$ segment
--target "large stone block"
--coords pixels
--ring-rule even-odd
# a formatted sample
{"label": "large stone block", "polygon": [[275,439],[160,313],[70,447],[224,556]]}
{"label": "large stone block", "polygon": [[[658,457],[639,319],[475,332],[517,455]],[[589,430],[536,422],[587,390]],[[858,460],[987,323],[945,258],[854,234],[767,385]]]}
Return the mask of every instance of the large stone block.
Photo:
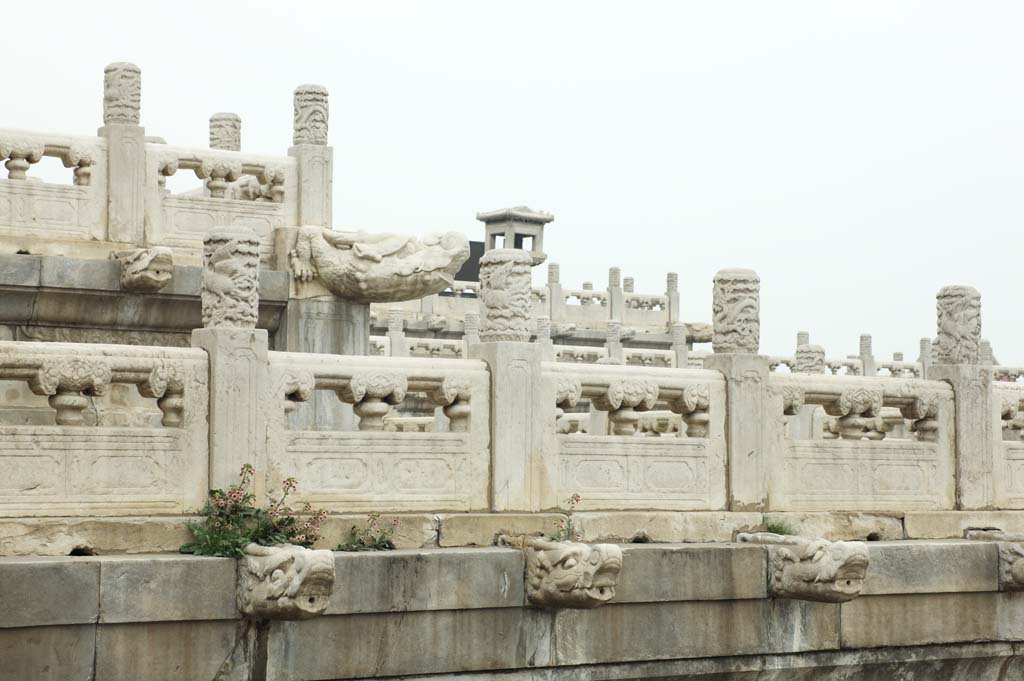
{"label": "large stone block", "polygon": [[978,592],[998,590],[998,552],[995,544],[987,542],[946,542],[927,541],[917,542],[869,543],[870,564],[862,592],[863,596],[885,594]]}
{"label": "large stone block", "polygon": [[569,665],[728,655],[741,655],[835,649],[839,647],[839,605],[788,600],[739,600],[634,604],[613,604],[590,611],[557,611],[552,635],[554,662],[560,665]]}
{"label": "large stone block", "polygon": [[[395,528],[392,540],[397,549],[413,549],[437,546],[437,533],[436,524],[432,515],[424,514],[381,514],[380,521],[382,525],[389,525],[395,518],[400,521]],[[347,541],[352,527],[366,528],[369,523],[367,514],[354,514],[350,515],[329,515],[321,525],[322,539],[315,544],[313,548],[324,549],[334,549],[338,544]]]}
{"label": "large stone block", "polygon": [[110,291],[119,291],[121,287],[120,281],[121,265],[118,261],[45,256],[40,258],[41,262],[40,277],[40,285],[49,288],[69,288]]}
{"label": "large stone block", "polygon": [[904,538],[903,524],[898,514],[863,513],[855,512],[771,512],[764,514],[764,523],[784,523],[800,535],[810,537],[818,537],[834,540],[899,540]]}
{"label": "large stone block", "polygon": [[235,619],[238,615],[235,600],[236,574],[236,560],[227,558],[216,558],[181,555],[148,555],[132,557],[104,557],[96,559],[101,566],[100,577],[100,623]]}
{"label": "large stone block", "polygon": [[42,260],[40,256],[2,254],[0,258],[0,287],[16,286],[21,287],[38,287],[40,283]]}
{"label": "large stone block", "polygon": [[439,543],[441,547],[472,546],[493,546],[499,535],[506,534],[511,535],[545,533],[553,532],[566,517],[562,514],[545,513],[529,514],[442,514],[438,516],[440,521]]}
{"label": "large stone block", "polygon": [[79,518],[49,517],[45,518],[26,518],[0,519],[0,555],[13,556],[23,555],[66,556],[74,549],[86,549],[99,554],[116,553],[176,552],[189,538],[188,523],[192,517],[148,517]]}
{"label": "large stone block", "polygon": [[574,513],[574,523],[581,532],[583,541],[623,542],[644,541],[679,543],[684,542],[731,542],[737,532],[755,530],[760,526],[763,516],[759,513],[733,512],[675,512],[653,511],[591,512]]}
{"label": "large stone block", "polygon": [[958,593],[863,596],[842,605],[842,640],[844,648],[864,648],[976,641],[1000,641],[999,604],[1002,594],[990,593]]}
{"label": "large stone block", "polygon": [[545,666],[550,663],[551,615],[545,611],[523,608],[418,612],[325,617],[299,622],[276,622],[271,625],[268,642],[266,681],[311,681],[419,674],[436,674]]}
{"label": "large stone block", "polygon": [[675,546],[653,545],[623,545],[623,568],[616,587],[614,603],[679,601],[762,599],[767,597],[766,573],[766,553],[762,547],[750,545],[695,545]]}
{"label": "large stone block", "polygon": [[96,561],[79,558],[54,559],[50,558],[0,558],[0,628],[96,623],[98,617],[100,566]]}
{"label": "large stone block", "polygon": [[96,681],[206,681],[214,680],[221,665],[232,655],[241,621],[204,621],[200,622],[157,622],[137,624],[115,624],[99,625],[97,631],[95,677]]}
{"label": "large stone block", "polygon": [[524,559],[521,551],[504,548],[463,549],[346,553],[335,553],[336,580],[326,614],[374,613],[514,607],[524,605]]}
{"label": "large stone block", "polygon": [[96,637],[96,625],[82,625],[0,629],[0,681],[97,681],[105,677],[94,676],[94,652]]}
{"label": "large stone block", "polygon": [[904,519],[906,538],[911,539],[927,539],[964,538],[966,529],[977,528],[998,528],[1009,534],[1024,534],[1024,512],[1018,511],[936,511],[932,512],[906,512]]}

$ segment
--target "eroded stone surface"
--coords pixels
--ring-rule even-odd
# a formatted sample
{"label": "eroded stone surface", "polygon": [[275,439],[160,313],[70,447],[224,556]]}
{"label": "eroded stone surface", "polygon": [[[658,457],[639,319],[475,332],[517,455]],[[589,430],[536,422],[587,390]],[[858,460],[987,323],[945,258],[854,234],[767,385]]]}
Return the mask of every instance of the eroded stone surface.
{"label": "eroded stone surface", "polygon": [[331,551],[310,549],[288,544],[271,547],[249,544],[245,549],[245,558],[239,559],[238,572],[238,609],[244,616],[256,619],[306,619],[321,614],[328,606],[335,575],[335,563]]}
{"label": "eroded stone surface", "polygon": [[860,595],[870,560],[866,544],[859,542],[830,541],[763,532],[738,534],[737,541],[764,545],[768,548],[769,560],[769,588],[772,595],[776,597],[837,603],[851,600]]}

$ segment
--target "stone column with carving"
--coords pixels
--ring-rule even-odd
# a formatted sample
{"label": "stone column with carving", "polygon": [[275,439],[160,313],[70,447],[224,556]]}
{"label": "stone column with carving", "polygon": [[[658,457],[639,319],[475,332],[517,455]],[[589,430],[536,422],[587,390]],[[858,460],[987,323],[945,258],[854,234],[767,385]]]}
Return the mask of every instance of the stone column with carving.
{"label": "stone column with carving", "polygon": [[768,358],[759,354],[760,319],[759,314],[759,277],[754,271],[745,269],[726,269],[718,272],[713,279],[713,354],[704,359],[704,368],[721,371],[727,382],[727,407],[726,436],[729,461],[729,509],[736,511],[764,511],[767,503],[767,488],[766,405],[769,368]]}
{"label": "stone column with carving", "polygon": [[608,296],[609,320],[623,321],[625,305],[624,292],[621,281],[621,269],[618,267],[613,267],[609,269],[607,293],[608,291]]}
{"label": "stone column with carving", "polygon": [[107,240],[115,242],[143,245],[144,241],[145,205],[144,195],[146,176],[145,132],[140,123],[141,95],[141,72],[138,66],[130,63],[113,63],[106,67],[104,73],[103,125],[97,133],[107,141],[108,202],[107,209]]}
{"label": "stone column with carving", "polygon": [[546,403],[541,374],[542,348],[540,344],[530,343],[531,279],[532,256],[528,252],[516,249],[495,249],[486,252],[480,261],[480,342],[468,345],[469,358],[486,361],[490,370],[490,412],[492,456],[491,511],[536,511],[554,504],[554,496],[541,459],[544,447],[545,415],[551,416],[556,405]]}
{"label": "stone column with carving", "polygon": [[300,85],[294,92],[293,146],[289,150],[289,155],[296,158],[298,174],[298,199],[299,225],[332,227],[332,214],[333,149],[328,144],[328,90],[321,85]]}
{"label": "stone column with carving", "polygon": [[688,327],[685,323],[680,322],[672,324],[671,329],[672,344],[671,348],[675,354],[675,366],[678,368],[688,368],[688,355],[689,347],[687,343]]}
{"label": "stone column with carving", "polygon": [[565,297],[560,279],[560,267],[558,263],[549,263],[547,271],[548,305],[550,320],[555,323],[564,320],[565,314],[564,310],[565,304]]}
{"label": "stone column with carving", "polygon": [[859,341],[859,358],[861,358],[863,375],[867,377],[872,377],[877,375],[877,364],[872,352],[872,336],[869,334],[861,334]]}
{"label": "stone column with carving", "polygon": [[211,149],[241,152],[241,119],[237,114],[228,112],[221,112],[211,115],[209,122],[209,145]]}
{"label": "stone column with carving", "polygon": [[395,309],[389,309],[387,313],[387,335],[390,345],[390,356],[395,357],[409,357],[408,345],[404,330],[405,321],[401,310]]}
{"label": "stone column with carving", "polygon": [[1001,405],[994,392],[992,367],[982,365],[980,353],[981,337],[981,296],[977,290],[968,286],[946,286],[937,293],[937,342],[926,377],[935,380],[943,380],[952,385],[955,398],[955,421],[957,500],[957,509],[985,509],[994,507],[999,501],[994,478],[995,462],[1002,448]]}
{"label": "stone column with carving", "polygon": [[668,320],[670,325],[677,323],[682,321],[680,315],[680,300],[678,284],[678,273],[672,272],[668,272],[666,279],[666,296],[668,300]]}
{"label": "stone column with carving", "polygon": [[204,349],[209,354],[210,416],[210,487],[225,488],[237,482],[240,469],[246,462],[262,473],[256,476],[254,493],[261,496],[267,463],[266,453],[267,425],[270,419],[268,408],[280,409],[280,402],[263,403],[269,370],[267,330],[256,328],[258,308],[259,241],[253,229],[231,227],[214,230],[204,238],[204,266],[201,284],[201,297],[204,328],[192,331],[192,346]]}

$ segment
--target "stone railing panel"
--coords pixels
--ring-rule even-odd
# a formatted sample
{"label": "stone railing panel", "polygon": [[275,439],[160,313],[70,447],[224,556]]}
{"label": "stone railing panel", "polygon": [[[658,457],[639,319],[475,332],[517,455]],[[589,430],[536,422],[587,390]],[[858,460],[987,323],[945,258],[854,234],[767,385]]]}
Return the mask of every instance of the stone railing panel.
{"label": "stone railing panel", "polygon": [[[261,242],[261,261],[272,262],[274,252],[274,229],[297,226],[297,175],[295,159],[290,157],[267,157],[225,150],[193,149],[149,142],[146,146],[147,158],[146,204],[146,239],[147,243],[200,252],[204,234],[216,227],[242,224],[254,228]],[[179,171],[190,171],[206,182],[203,190],[171,195],[164,186],[167,177]]]}
{"label": "stone railing panel", "polygon": [[995,392],[995,404],[998,410],[1002,429],[1002,441],[997,449],[993,477],[996,500],[1000,508],[1024,509],[1024,442],[1021,437],[1024,430],[1024,383],[996,382],[993,387]]}
{"label": "stone railing panel", "polygon": [[[725,382],[718,371],[659,369],[617,365],[576,365],[560,362],[543,362],[546,389],[552,396],[550,430],[543,468],[556,502],[563,504],[573,494],[581,495],[580,509],[712,510],[726,507],[726,451],[724,435],[725,411]],[[588,420],[573,412],[558,416],[564,405],[558,400],[579,395],[579,404],[592,404]]]}
{"label": "stone railing panel", "polygon": [[938,381],[883,377],[876,378],[798,374],[771,374],[769,383],[768,436],[770,481],[769,492],[771,510],[823,511],[828,510],[894,511],[953,508],[955,502],[953,393],[948,384]]}
{"label": "stone railing panel", "polygon": [[[33,393],[45,397],[54,411],[54,425],[0,425],[0,468],[6,472],[0,481],[0,516],[91,515],[151,515],[182,513],[200,508],[208,486],[208,360],[203,350],[89,344],[0,342],[0,380],[25,382]],[[101,413],[98,426],[84,425],[84,410],[103,411],[102,398],[118,386],[132,386],[161,413],[146,425],[106,426]]]}
{"label": "stone railing panel", "polygon": [[[271,385],[277,400],[308,401],[312,389],[336,392],[340,400],[351,405],[360,420],[353,431],[290,430],[285,424],[284,410],[271,428],[269,451],[270,488],[291,476],[303,481],[296,499],[336,512],[474,510],[487,509],[490,464],[489,377],[484,362],[464,360],[326,355],[271,352]],[[440,412],[428,420],[403,411],[417,404]],[[313,386],[310,390],[293,391],[295,385]],[[297,409],[311,408],[297,403]]]}
{"label": "stone railing panel", "polygon": [[[0,179],[0,236],[24,239],[34,237],[81,240],[106,239],[107,181],[106,140],[96,137],[59,135],[18,130],[0,129],[0,162],[7,166],[7,179]],[[44,182],[32,176],[31,167],[44,157],[59,158],[69,171],[67,183]]]}

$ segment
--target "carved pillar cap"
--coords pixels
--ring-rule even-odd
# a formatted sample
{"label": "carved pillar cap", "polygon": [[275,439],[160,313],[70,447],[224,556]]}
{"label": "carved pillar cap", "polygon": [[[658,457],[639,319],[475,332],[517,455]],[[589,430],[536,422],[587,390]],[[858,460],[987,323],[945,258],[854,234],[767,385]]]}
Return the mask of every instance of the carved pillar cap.
{"label": "carved pillar cap", "polygon": [[821,346],[815,345],[805,344],[797,347],[795,353],[793,371],[798,373],[817,374],[822,374],[825,370],[825,351]]}
{"label": "carved pillar cap", "polygon": [[979,364],[981,359],[980,345],[981,341],[981,295],[974,287],[959,285],[945,286],[937,293],[937,351],[934,357],[935,362],[939,364]]}
{"label": "carved pillar cap", "polygon": [[294,92],[293,144],[298,145],[306,144],[319,145],[326,145],[328,141],[328,122],[329,118],[328,97],[328,91],[324,86],[313,84],[305,84],[297,87]]}
{"label": "carved pillar cap", "polygon": [[480,280],[481,284],[480,299],[482,314],[480,337],[483,342],[503,341],[528,342],[531,335],[528,322],[532,305],[531,267],[534,263],[530,253],[519,249],[493,249],[485,253],[480,260]]}
{"label": "carved pillar cap", "polygon": [[204,327],[222,327],[255,328],[258,316],[258,276],[260,253],[260,242],[253,230],[242,227],[224,227],[210,232],[204,239],[204,267],[201,290],[201,298]]}
{"label": "carved pillar cap", "polygon": [[141,70],[137,65],[126,62],[117,62],[107,65],[104,71],[104,86],[103,119],[105,125],[112,124],[123,124],[138,125],[140,121],[141,95]]}
{"label": "carved pillar cap", "polygon": [[722,269],[713,277],[713,352],[718,353],[733,353],[756,354],[759,348],[760,321],[759,316],[759,277],[752,269]]}
{"label": "carved pillar cap", "polygon": [[209,145],[211,149],[241,151],[241,118],[237,114],[228,112],[218,112],[211,116],[209,122]]}

